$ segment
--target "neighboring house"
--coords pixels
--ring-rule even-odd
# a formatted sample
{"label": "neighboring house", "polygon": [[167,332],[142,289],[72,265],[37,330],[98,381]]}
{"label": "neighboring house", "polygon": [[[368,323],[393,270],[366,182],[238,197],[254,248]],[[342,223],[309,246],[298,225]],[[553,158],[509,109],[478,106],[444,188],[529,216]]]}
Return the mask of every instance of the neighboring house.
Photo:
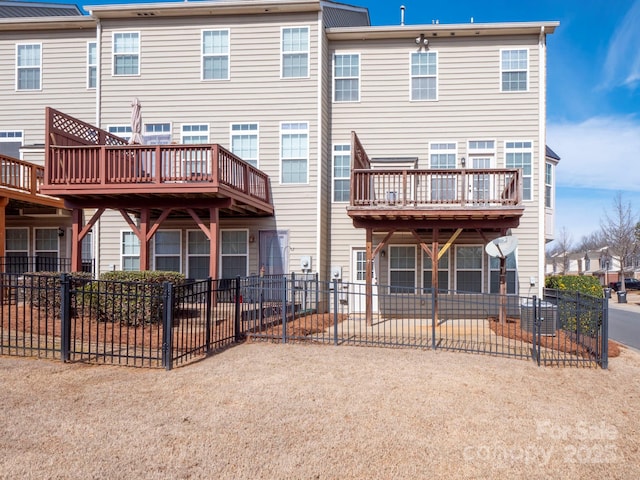
{"label": "neighboring house", "polygon": [[[0,19],[0,57],[7,66],[0,74],[0,153],[43,165],[49,153],[45,192],[64,198],[68,211],[42,218],[18,207],[6,209],[7,255],[16,246],[34,256],[40,252],[38,229],[57,227],[45,246],[62,257],[78,257],[74,244],[82,237],[82,261],[94,263],[96,270],[151,268],[177,270],[192,278],[316,271],[321,278],[363,283],[368,277],[397,291],[431,287],[496,293],[500,261],[487,257],[483,246],[496,237],[511,234],[519,239],[518,249],[506,260],[508,293],[540,294],[545,272],[545,244],[553,239],[555,167],[560,157],[546,147],[546,40],[559,24],[555,22],[371,26],[366,8],[316,0],[228,1],[91,6],[90,16]],[[45,131],[47,106],[127,141],[131,135],[131,102],[141,100],[143,143],[155,146],[146,151],[148,185],[141,183],[140,171],[119,177],[120,190],[89,184],[105,172],[83,172],[86,180],[72,185],[69,171],[56,170],[61,149],[58,135]],[[191,183],[185,172],[203,181],[212,179],[210,154],[180,152],[172,165],[183,172],[154,190],[152,175],[166,174],[155,163],[181,148],[171,144],[219,144],[268,176],[266,201],[256,205],[233,189],[212,196],[205,188],[185,194]],[[85,137],[90,144],[100,134]]]}
{"label": "neighboring house", "polygon": [[[598,277],[601,285],[606,286],[613,282],[620,282],[620,264],[619,260],[610,254],[607,246],[601,248],[587,251],[564,253],[556,253],[552,255],[548,255],[546,261],[546,275],[590,275]],[[625,278],[638,278],[638,273],[640,273],[640,255],[635,255],[630,257],[625,268]]]}

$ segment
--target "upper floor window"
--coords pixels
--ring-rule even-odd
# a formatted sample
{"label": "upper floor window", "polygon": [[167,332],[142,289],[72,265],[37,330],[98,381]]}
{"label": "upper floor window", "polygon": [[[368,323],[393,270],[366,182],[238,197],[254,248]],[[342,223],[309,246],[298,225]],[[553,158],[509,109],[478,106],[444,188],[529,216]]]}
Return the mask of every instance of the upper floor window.
{"label": "upper floor window", "polygon": [[209,124],[183,124],[181,130],[181,144],[209,144]]}
{"label": "upper floor window", "polygon": [[162,145],[171,143],[171,123],[150,123],[144,125],[144,132],[143,136],[145,145]]}
{"label": "upper floor window", "polygon": [[360,72],[360,54],[336,54],[334,58],[334,101],[339,102],[355,102],[359,101]]}
{"label": "upper floor window", "polygon": [[121,138],[128,141],[132,135],[132,130],[130,125],[112,125],[107,127],[108,132]]}
{"label": "upper floor window", "polygon": [[345,144],[343,145],[334,145],[333,150],[333,202],[348,202],[350,199],[350,144]]}
{"label": "upper floor window", "polygon": [[246,124],[231,124],[231,151],[245,161],[257,168],[258,166],[258,123],[248,123]]}
{"label": "upper floor window", "polygon": [[0,131],[0,153],[18,159],[20,158],[20,149],[23,144],[23,131]]}
{"label": "upper floor window", "polygon": [[281,183],[286,184],[307,183],[308,179],[308,124],[305,122],[297,123],[283,123],[281,126]]}
{"label": "upper floor window", "polygon": [[532,200],[532,142],[528,141],[517,141],[513,142],[505,142],[506,168],[511,169],[521,169],[523,189],[523,200]]}
{"label": "upper floor window", "polygon": [[97,82],[97,42],[87,42],[87,88],[92,89],[96,88]]}
{"label": "upper floor window", "polygon": [[202,32],[202,80],[225,80],[229,79],[229,30],[208,30]]}
{"label": "upper floor window", "polygon": [[291,27],[282,29],[282,69],[281,73],[283,78],[301,78],[308,77],[309,73],[309,27]]}
{"label": "upper floor window", "polygon": [[18,44],[16,47],[16,90],[41,90],[42,66],[42,57],[41,52],[42,48],[40,44]]}
{"label": "upper floor window", "polygon": [[113,34],[113,75],[139,75],[140,69],[140,57],[139,32],[123,32]]}
{"label": "upper floor window", "polygon": [[545,165],[545,208],[552,208],[553,184],[553,164],[547,162]]}
{"label": "upper floor window", "polygon": [[501,91],[505,92],[522,91],[527,91],[528,87],[528,49],[518,49],[516,50],[501,50]]}
{"label": "upper floor window", "polygon": [[437,100],[437,52],[415,52],[411,54],[411,100]]}

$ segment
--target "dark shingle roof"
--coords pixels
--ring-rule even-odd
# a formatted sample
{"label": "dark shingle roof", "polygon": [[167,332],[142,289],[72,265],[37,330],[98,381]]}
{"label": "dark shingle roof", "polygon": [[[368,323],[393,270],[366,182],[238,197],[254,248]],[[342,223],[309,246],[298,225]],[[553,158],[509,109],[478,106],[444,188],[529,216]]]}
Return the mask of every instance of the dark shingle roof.
{"label": "dark shingle roof", "polygon": [[0,0],[0,18],[22,18],[39,17],[62,16],[83,16],[82,12],[76,5],[70,4],[41,3],[37,2],[30,2],[7,0]]}
{"label": "dark shingle roof", "polygon": [[560,158],[547,144],[546,149],[546,157],[549,157],[555,159],[559,161],[560,159]]}
{"label": "dark shingle roof", "polygon": [[332,2],[323,2],[323,13],[324,25],[326,28],[343,27],[347,27],[370,26],[370,22],[368,9],[360,7],[356,7]]}

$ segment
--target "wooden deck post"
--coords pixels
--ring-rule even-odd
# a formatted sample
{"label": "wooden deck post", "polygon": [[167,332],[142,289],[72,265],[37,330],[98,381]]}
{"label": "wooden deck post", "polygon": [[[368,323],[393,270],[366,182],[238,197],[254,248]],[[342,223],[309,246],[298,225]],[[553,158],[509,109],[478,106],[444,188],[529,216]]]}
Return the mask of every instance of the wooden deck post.
{"label": "wooden deck post", "polygon": [[140,234],[139,238],[140,244],[140,270],[143,271],[149,270],[150,263],[149,252],[149,240],[148,235],[150,224],[150,208],[141,208],[140,230]]}
{"label": "wooden deck post", "polygon": [[[365,312],[367,325],[372,325],[373,321],[373,297],[372,299],[373,291],[372,285],[373,277],[373,266],[372,243],[373,233],[371,228],[366,228],[366,258],[365,275],[366,279],[365,290],[366,303]],[[338,295],[338,292],[334,292],[334,295]]]}
{"label": "wooden deck post", "polygon": [[439,287],[438,276],[439,250],[439,230],[434,228],[432,235],[432,244],[431,251],[432,255],[431,259],[432,261],[432,278],[433,300],[433,310],[432,314],[434,325],[437,325],[438,321],[439,306],[438,291]]}
{"label": "wooden deck post", "polygon": [[209,276],[213,279],[218,279],[218,248],[219,226],[219,213],[218,208],[213,207],[209,209],[210,215],[210,229],[209,227],[210,235],[210,261]]}
{"label": "wooden deck post", "polygon": [[80,238],[79,234],[82,228],[83,211],[79,208],[72,208],[72,233],[71,246],[72,250],[71,257],[71,272],[80,272],[82,269],[82,241]]}
{"label": "wooden deck post", "polygon": [[3,260],[2,271],[6,272],[5,250],[6,236],[6,217],[5,210],[8,203],[8,197],[0,197],[0,258]]}

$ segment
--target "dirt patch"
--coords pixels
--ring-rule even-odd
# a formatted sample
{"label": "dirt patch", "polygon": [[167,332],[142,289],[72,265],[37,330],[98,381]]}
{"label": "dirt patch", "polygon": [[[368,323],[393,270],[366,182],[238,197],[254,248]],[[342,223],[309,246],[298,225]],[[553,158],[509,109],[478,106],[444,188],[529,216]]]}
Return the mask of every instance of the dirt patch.
{"label": "dirt patch", "polygon": [[[303,315],[291,320],[287,320],[286,329],[287,337],[304,337],[324,332],[330,327],[334,325],[334,315],[329,313],[320,314],[316,313]],[[259,332],[260,334],[269,336],[282,337],[283,328],[282,324],[277,324]],[[338,314],[338,323],[342,322],[348,318],[348,314]]]}

